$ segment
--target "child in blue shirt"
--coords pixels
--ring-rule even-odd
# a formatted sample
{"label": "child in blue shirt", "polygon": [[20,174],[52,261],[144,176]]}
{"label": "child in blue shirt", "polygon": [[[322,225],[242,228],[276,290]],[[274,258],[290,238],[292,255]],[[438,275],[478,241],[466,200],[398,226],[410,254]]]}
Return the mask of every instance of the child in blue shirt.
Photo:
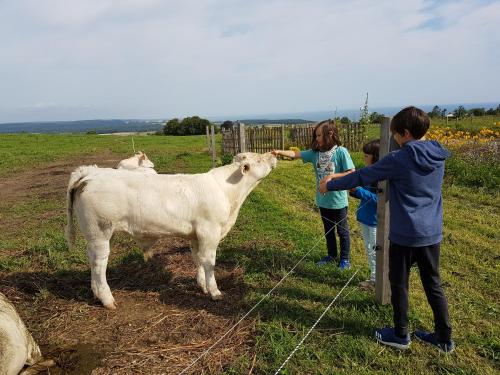
{"label": "child in blue shirt", "polygon": [[447,301],[442,288],[439,271],[440,245],[442,238],[443,215],[441,189],[443,180],[445,161],[449,154],[437,141],[421,141],[430,126],[430,120],[426,113],[416,107],[406,107],[393,117],[390,127],[394,140],[402,149],[390,153],[376,163],[344,177],[320,184],[320,192],[340,190],[369,185],[377,181],[388,180],[389,184],[390,218],[389,276],[394,326],[375,330],[375,337],[380,343],[402,349],[408,349],[411,341],[408,331],[408,297],[409,273],[414,262],[418,265],[421,281],[434,316],[434,333],[418,330],[413,333],[417,339],[433,346],[442,352],[449,353],[454,351],[455,345],[451,337],[452,330],[449,318]]}
{"label": "child in blue shirt", "polygon": [[328,254],[316,264],[320,266],[333,261],[337,261],[338,253],[334,227],[336,226],[340,244],[340,256],[339,269],[350,269],[350,237],[347,216],[348,199],[346,191],[338,191],[321,194],[318,191],[319,182],[324,178],[334,174],[338,176],[343,176],[354,171],[354,165],[347,149],[342,147],[337,127],[333,120],[326,120],[317,124],[314,130],[310,149],[302,152],[296,151],[274,150],[272,154],[285,156],[293,159],[300,158],[306,163],[312,163],[316,176],[316,203],[319,208],[323,223],[327,244]]}
{"label": "child in blue shirt", "polygon": [[[357,213],[357,220],[360,224],[362,230],[362,234],[370,270],[370,278],[360,283],[360,286],[364,289],[373,290],[375,285],[376,265],[376,255],[375,251],[377,234],[377,202],[378,198],[377,191],[377,183],[363,187],[356,187],[351,189],[350,195],[361,200]],[[368,142],[363,146],[363,150],[365,166],[370,166],[379,160],[379,154],[380,142],[378,139]]]}

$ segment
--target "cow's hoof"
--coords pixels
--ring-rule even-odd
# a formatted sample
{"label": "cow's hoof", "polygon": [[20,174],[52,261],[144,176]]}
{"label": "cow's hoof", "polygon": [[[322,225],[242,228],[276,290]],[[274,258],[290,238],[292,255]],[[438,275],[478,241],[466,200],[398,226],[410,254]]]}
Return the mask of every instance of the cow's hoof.
{"label": "cow's hoof", "polygon": [[219,294],[215,294],[211,296],[211,299],[215,301],[222,300],[223,298],[223,296],[221,292],[217,293]]}
{"label": "cow's hoof", "polygon": [[112,302],[104,305],[105,308],[111,310],[116,310],[117,306],[115,302],[114,301]]}

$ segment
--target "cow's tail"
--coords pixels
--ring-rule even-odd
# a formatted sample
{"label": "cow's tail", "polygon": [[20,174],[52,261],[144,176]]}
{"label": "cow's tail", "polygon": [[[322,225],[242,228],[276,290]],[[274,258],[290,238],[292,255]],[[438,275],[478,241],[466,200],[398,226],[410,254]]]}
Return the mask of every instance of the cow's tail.
{"label": "cow's tail", "polygon": [[65,234],[66,240],[68,244],[68,247],[71,251],[74,247],[76,234],[75,231],[75,224],[73,218],[73,205],[75,196],[78,188],[80,188],[84,183],[85,177],[94,169],[98,166],[81,166],[76,169],[71,173],[68,185],[67,192],[67,224],[65,230]]}

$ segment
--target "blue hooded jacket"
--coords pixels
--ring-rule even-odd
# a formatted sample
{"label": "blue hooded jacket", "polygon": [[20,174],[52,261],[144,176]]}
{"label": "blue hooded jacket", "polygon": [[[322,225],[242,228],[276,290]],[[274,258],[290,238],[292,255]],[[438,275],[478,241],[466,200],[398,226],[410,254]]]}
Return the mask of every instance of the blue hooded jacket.
{"label": "blue hooded jacket", "polygon": [[354,172],[340,179],[332,180],[327,183],[328,190],[343,190],[358,186],[364,186],[371,185],[374,181],[389,180],[390,221],[389,241],[403,246],[414,247],[429,246],[440,242],[442,238],[442,203],[441,190],[444,173],[445,160],[449,156],[449,152],[436,141],[420,141],[412,140],[405,144],[402,149],[390,153],[380,160],[372,165]]}
{"label": "blue hooded jacket", "polygon": [[377,206],[378,196],[375,187],[365,186],[367,187],[358,187],[354,192],[350,193],[350,195],[361,200],[356,214],[357,220],[361,223],[371,227],[377,227]]}

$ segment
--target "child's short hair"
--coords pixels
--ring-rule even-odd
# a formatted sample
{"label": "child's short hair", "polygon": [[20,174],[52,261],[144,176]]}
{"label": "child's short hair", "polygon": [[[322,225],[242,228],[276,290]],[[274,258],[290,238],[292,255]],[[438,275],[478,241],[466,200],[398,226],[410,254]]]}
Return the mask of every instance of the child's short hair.
{"label": "child's short hair", "polygon": [[390,127],[391,132],[394,133],[396,132],[401,135],[404,135],[406,129],[416,139],[420,139],[424,136],[428,129],[430,125],[430,120],[428,116],[425,112],[420,109],[413,106],[410,106],[403,109],[394,116],[391,122]]}
{"label": "child's short hair", "polygon": [[[315,127],[312,133],[312,137],[311,144],[310,148],[315,151],[326,151],[331,149],[335,145],[341,146],[341,143],[339,133],[335,120],[330,119],[319,122]],[[325,142],[322,148],[320,149],[317,143],[316,138],[316,131],[321,128],[323,139]],[[329,134],[331,131],[331,137]]]}
{"label": "child's short hair", "polygon": [[368,155],[372,155],[372,163],[374,163],[379,160],[380,139],[376,139],[366,143],[363,147],[363,153],[367,154]]}

